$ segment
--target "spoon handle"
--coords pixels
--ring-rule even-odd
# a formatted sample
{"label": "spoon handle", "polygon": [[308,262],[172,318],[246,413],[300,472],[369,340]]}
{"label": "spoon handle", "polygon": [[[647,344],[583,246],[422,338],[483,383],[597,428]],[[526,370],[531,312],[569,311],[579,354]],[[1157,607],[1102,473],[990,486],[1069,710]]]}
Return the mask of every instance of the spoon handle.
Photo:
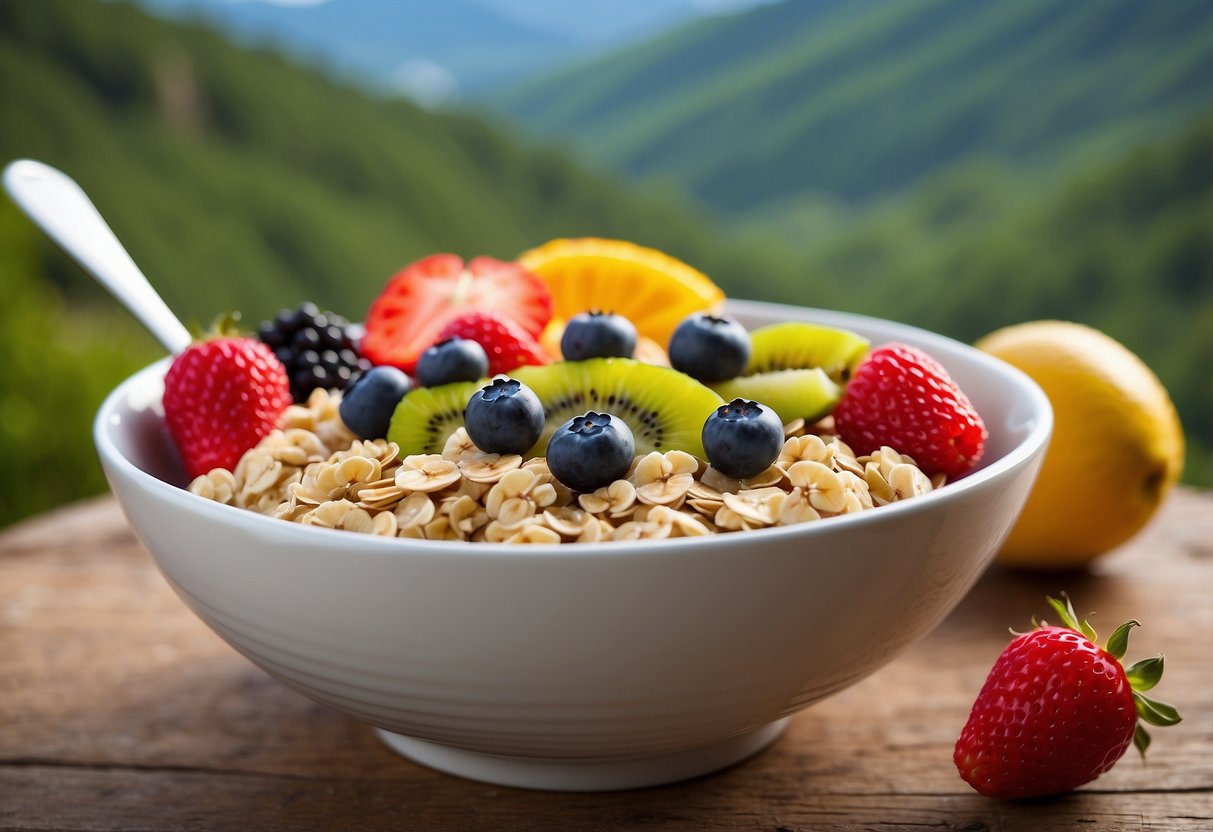
{"label": "spoon handle", "polygon": [[3,175],[4,186],[16,204],[53,240],[70,255],[116,298],[173,354],[184,350],[192,340],[190,334],[155,291],[85,193],[75,181],[57,169],[33,160],[17,160],[7,165]]}

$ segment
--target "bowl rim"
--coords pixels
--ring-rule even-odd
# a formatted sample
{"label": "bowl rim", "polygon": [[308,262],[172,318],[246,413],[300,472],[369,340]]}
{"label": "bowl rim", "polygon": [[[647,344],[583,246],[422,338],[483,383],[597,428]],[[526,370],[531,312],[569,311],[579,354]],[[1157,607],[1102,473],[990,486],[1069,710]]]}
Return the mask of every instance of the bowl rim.
{"label": "bowl rim", "polygon": [[1010,474],[1046,447],[1055,421],[1049,399],[1036,382],[1012,365],[955,339],[906,324],[856,313],[730,298],[726,310],[732,314],[778,315],[781,310],[794,309],[828,325],[862,330],[865,324],[877,324],[892,335],[891,340],[911,340],[953,351],[960,350],[969,359],[1016,385],[1030,402],[1037,421],[1025,438],[1000,458],[942,488],[872,510],[828,518],[828,523],[809,523],[698,537],[576,543],[506,545],[501,543],[387,538],[285,522],[261,513],[212,501],[165,481],[140,468],[118,451],[108,434],[107,424],[122,397],[148,376],[163,376],[173,356],[163,357],[128,376],[107,395],[96,413],[93,428],[94,440],[102,465],[187,510],[199,512],[224,524],[253,524],[248,528],[273,534],[286,544],[297,538],[312,547],[328,539],[328,548],[341,548],[343,555],[423,555],[497,557],[507,552],[512,556],[565,557],[609,556],[652,555],[737,546],[740,541],[771,542],[788,537],[812,538],[863,525],[881,525],[897,521],[903,515],[924,511]]}

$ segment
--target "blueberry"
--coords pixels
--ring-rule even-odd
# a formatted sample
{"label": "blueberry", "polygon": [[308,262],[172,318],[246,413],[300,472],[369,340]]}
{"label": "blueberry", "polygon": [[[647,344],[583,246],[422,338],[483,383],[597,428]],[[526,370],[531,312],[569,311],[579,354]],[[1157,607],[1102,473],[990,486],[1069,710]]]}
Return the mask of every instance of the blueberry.
{"label": "blueberry", "polygon": [[570,489],[585,493],[605,486],[625,476],[635,457],[635,444],[632,432],[623,420],[609,414],[587,412],[568,421],[553,434],[546,451],[548,467],[555,478]]}
{"label": "blueberry", "polygon": [[784,445],[783,423],[773,410],[759,403],[738,398],[717,408],[706,420],[702,434],[703,445],[712,467],[727,476],[737,479],[752,477],[766,470],[778,457]]}
{"label": "blueberry", "polygon": [[423,352],[419,359],[416,370],[419,384],[429,387],[459,381],[476,381],[486,376],[488,371],[488,360],[486,352],[480,344],[470,339],[448,338],[433,345]]}
{"label": "blueberry", "polygon": [[565,360],[579,360],[600,357],[633,357],[637,341],[637,330],[630,320],[612,312],[592,311],[575,315],[569,320],[561,337],[561,352]]}
{"label": "blueberry", "polygon": [[[411,388],[409,377],[393,366],[376,366],[360,376],[344,393],[339,406],[339,413],[343,421],[350,430],[362,439],[386,438],[392,416],[399,402]],[[319,366],[312,369],[323,372]]]}
{"label": "blueberry", "polygon": [[465,417],[465,428],[473,443],[484,452],[502,454],[525,454],[535,445],[542,433],[545,421],[544,410],[538,398],[530,388],[516,380],[500,375],[488,385],[474,393],[468,402]]}
{"label": "blueberry", "polygon": [[668,353],[672,367],[703,382],[719,381],[732,378],[742,374],[749,360],[751,348],[749,333],[737,321],[701,313],[689,316],[679,324],[669,342]]}

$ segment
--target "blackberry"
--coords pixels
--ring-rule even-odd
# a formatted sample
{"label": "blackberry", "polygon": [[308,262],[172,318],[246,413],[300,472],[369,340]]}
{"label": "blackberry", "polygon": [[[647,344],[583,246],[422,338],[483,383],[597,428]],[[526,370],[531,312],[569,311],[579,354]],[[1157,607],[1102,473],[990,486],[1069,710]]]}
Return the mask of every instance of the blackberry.
{"label": "blackberry", "polygon": [[257,332],[259,339],[271,348],[286,368],[292,396],[295,402],[304,402],[316,388],[343,390],[362,373],[372,368],[371,362],[360,355],[352,327],[345,319],[330,312],[322,312],[312,302],[304,302],[295,310],[283,309],[273,320],[262,322]]}

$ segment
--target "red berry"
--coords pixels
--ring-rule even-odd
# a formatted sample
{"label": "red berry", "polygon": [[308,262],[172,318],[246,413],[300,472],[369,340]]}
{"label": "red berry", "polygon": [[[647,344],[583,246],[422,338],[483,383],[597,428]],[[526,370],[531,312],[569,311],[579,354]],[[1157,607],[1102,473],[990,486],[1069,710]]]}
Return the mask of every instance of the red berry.
{"label": "red berry", "polygon": [[873,350],[855,370],[834,413],[836,428],[844,441],[860,454],[869,454],[886,445],[912,457],[925,473],[957,477],[969,471],[982,456],[987,434],[983,421],[970,402],[941,365],[925,353],[907,345],[894,343]]}
{"label": "red berry", "polygon": [[220,337],[193,344],[176,357],[165,376],[163,402],[166,422],[190,477],[202,475],[215,468],[233,469],[242,455],[276,427],[278,418],[292,401],[287,375],[283,365],[267,346],[252,338]]}
{"label": "red berry", "polygon": [[516,264],[479,256],[466,263],[459,257],[451,254],[434,254],[407,266],[391,279],[369,310],[361,350],[374,364],[390,364],[412,373],[421,353],[439,339],[438,334],[453,319],[471,310],[497,311],[510,318],[533,338],[537,338],[552,317],[551,294],[542,279]]}
{"label": "red berry", "polygon": [[1095,634],[1087,622],[1078,623],[1069,604],[1049,599],[1068,626],[1040,626],[1015,638],[998,658],[977,698],[954,750],[954,761],[962,778],[983,795],[1008,799],[1032,797],[1069,791],[1093,780],[1113,766],[1135,740],[1143,754],[1149,738],[1137,724],[1139,714],[1151,724],[1166,725],[1180,721],[1172,707],[1148,699],[1139,692],[1154,686],[1162,672],[1162,657],[1144,660],[1126,671],[1119,660],[1127,644],[1128,630],[1138,623],[1131,620],[1115,632],[1104,649],[1094,644]]}
{"label": "red berry", "polygon": [[492,376],[501,373],[507,373],[522,365],[539,365],[548,363],[551,359],[533,337],[510,318],[492,311],[467,312],[452,320],[439,332],[436,341],[454,337],[476,341],[484,349],[489,361],[488,375]]}

